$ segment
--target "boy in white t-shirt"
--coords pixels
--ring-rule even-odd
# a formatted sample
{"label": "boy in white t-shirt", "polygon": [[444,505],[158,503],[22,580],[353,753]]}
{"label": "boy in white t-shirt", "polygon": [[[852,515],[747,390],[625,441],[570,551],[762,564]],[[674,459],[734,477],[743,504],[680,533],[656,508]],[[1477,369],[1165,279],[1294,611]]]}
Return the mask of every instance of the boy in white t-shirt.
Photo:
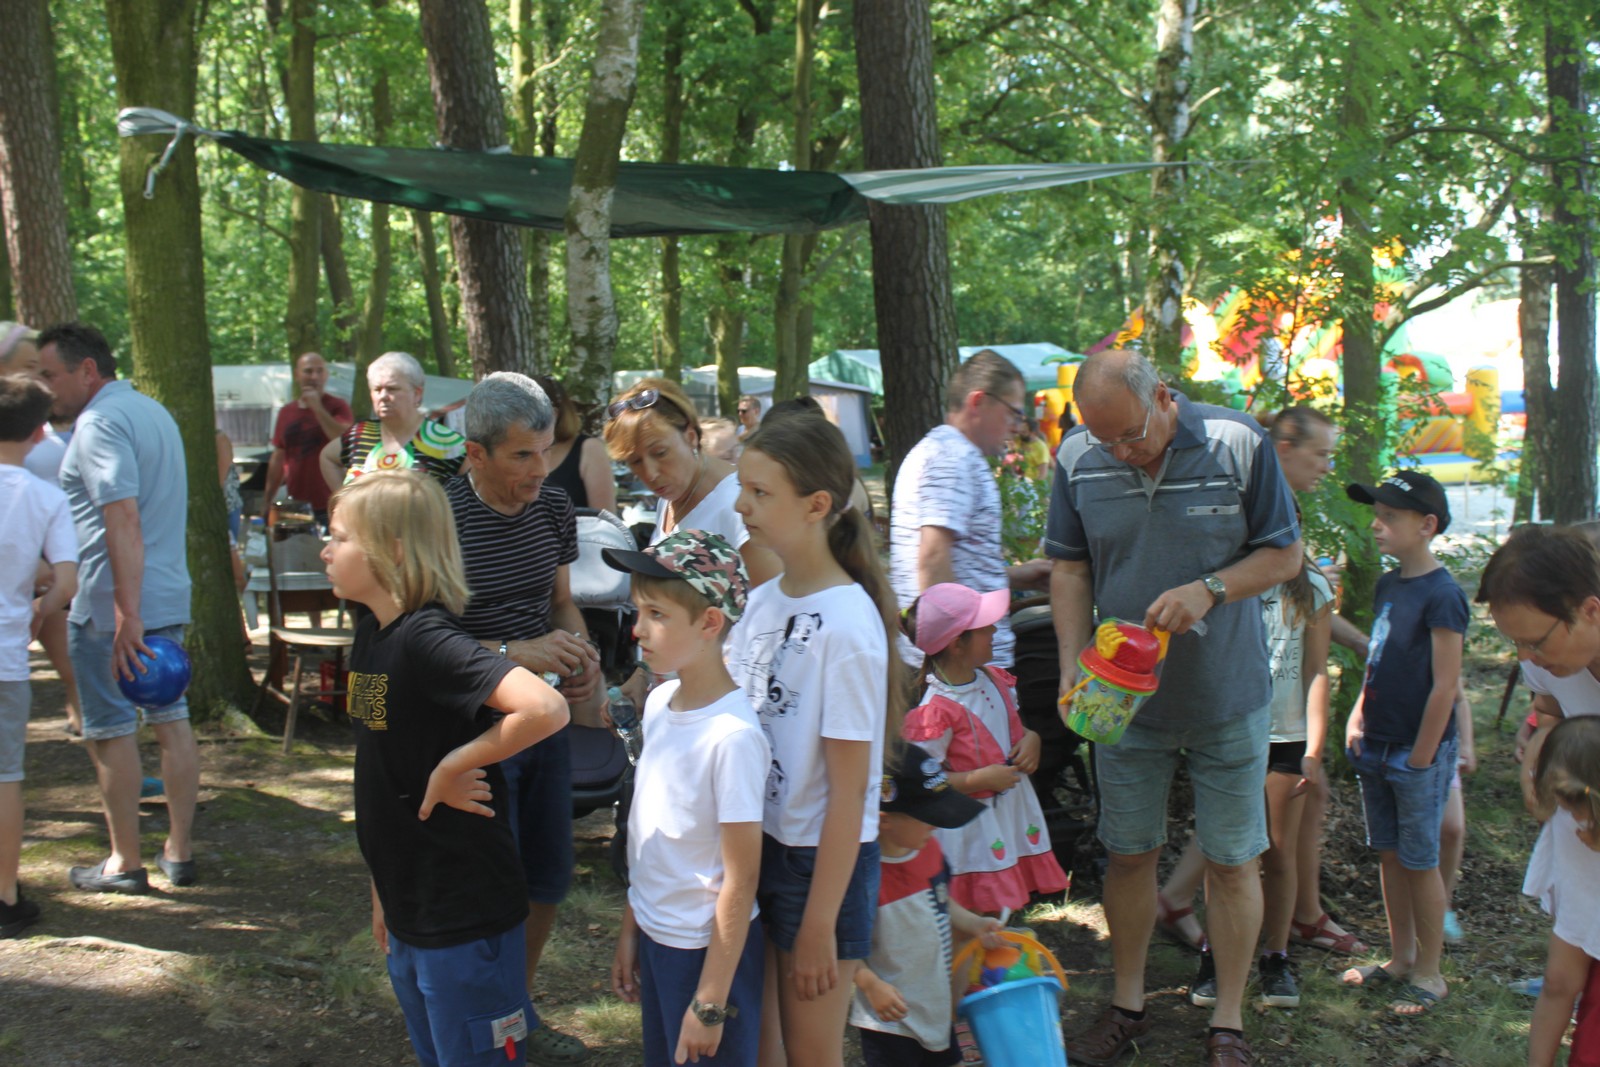
{"label": "boy in white t-shirt", "polygon": [[723,638],[744,607],[750,581],[740,555],[726,539],[700,530],[678,530],[641,552],[604,550],[609,565],[633,573],[632,592],[639,614],[635,629],[641,656],[653,672],[678,674],[651,692],[643,715],[644,749],[637,768],[628,832],[629,894],[611,972],[612,988],[624,1000],[641,1002],[645,1060],[650,1067],[686,1062],[754,1066],[757,1057],[763,981],[763,939],[755,926],[765,784],[771,753],[754,713],[723,664]]}
{"label": "boy in white t-shirt", "polygon": [[[45,617],[69,603],[77,587],[78,540],[65,493],[24,469],[26,454],[41,440],[54,397],[42,384],[24,376],[0,376],[0,527],[6,531],[7,550],[0,554],[0,938],[14,937],[39,917],[39,906],[24,899],[18,880],[23,814],[21,789],[24,745],[31,700],[28,646]],[[34,598],[42,559],[50,569],[50,586],[42,596]]]}

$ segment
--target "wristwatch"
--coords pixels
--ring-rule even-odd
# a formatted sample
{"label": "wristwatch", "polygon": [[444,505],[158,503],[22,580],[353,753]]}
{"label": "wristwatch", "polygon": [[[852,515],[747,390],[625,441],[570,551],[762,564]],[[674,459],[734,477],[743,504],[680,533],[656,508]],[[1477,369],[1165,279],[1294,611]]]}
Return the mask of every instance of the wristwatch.
{"label": "wristwatch", "polygon": [[1214,573],[1208,573],[1201,576],[1200,580],[1211,594],[1213,599],[1213,606],[1220,606],[1225,602],[1227,593],[1225,584],[1221,578]]}
{"label": "wristwatch", "polygon": [[500,643],[498,652],[500,656],[504,657],[508,655],[508,640],[503,639]]}
{"label": "wristwatch", "polygon": [[715,1026],[720,1025],[728,1018],[736,1017],[738,1013],[738,1008],[732,1005],[720,1006],[712,1004],[704,1004],[696,999],[691,1002],[691,1010],[702,1024],[708,1026]]}

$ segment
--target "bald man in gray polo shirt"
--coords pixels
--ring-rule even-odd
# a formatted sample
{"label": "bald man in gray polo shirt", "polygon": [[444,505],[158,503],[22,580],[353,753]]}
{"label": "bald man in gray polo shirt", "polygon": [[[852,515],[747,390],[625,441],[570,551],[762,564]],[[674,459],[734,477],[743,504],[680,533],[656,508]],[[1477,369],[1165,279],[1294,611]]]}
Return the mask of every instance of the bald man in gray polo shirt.
{"label": "bald man in gray polo shirt", "polygon": [[1167,788],[1182,751],[1195,787],[1197,836],[1207,862],[1209,935],[1215,958],[1217,995],[1206,1052],[1212,1066],[1254,1062],[1242,1032],[1242,998],[1261,922],[1262,903],[1256,857],[1268,847],[1264,799],[1271,688],[1258,594],[1294,576],[1303,555],[1292,498],[1271,445],[1254,421],[1233,410],[1191,402],[1160,383],[1152,366],[1135,352],[1109,351],[1088,358],[1074,384],[1084,423],[1060,445],[1045,545],[1052,560],[1052,609],[1060,646],[1062,692],[1077,680],[1077,655],[1092,638],[1095,613],[1171,631],[1172,639],[1160,686],[1118,743],[1095,751],[1102,799],[1099,835],[1110,856],[1103,899],[1112,943],[1115,986],[1111,1007],[1068,1047],[1072,1062],[1109,1065],[1152,1024],[1145,1015],[1144,968],[1156,911],[1156,868],[1165,836]]}

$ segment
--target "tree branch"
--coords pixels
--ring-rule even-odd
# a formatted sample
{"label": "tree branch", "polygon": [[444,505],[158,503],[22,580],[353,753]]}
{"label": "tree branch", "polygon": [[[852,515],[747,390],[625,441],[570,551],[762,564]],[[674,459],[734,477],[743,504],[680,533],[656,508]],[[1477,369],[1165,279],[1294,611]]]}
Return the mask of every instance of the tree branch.
{"label": "tree branch", "polygon": [[1531,163],[1545,165],[1565,163],[1600,164],[1600,157],[1579,155],[1552,156],[1542,155],[1516,143],[1502,131],[1481,127],[1461,125],[1436,125],[1424,127],[1414,126],[1393,132],[1385,137],[1385,144],[1390,147],[1416,137],[1422,137],[1437,133],[1480,137]]}
{"label": "tree branch", "polygon": [[1493,264],[1453,285],[1442,294],[1416,304],[1397,308],[1381,325],[1382,343],[1386,342],[1401,325],[1421,315],[1444,306],[1461,296],[1482,286],[1494,275],[1508,269],[1554,262],[1554,256],[1544,256],[1502,261]]}
{"label": "tree branch", "polygon": [[218,199],[215,204],[228,213],[252,222],[281,239],[287,244],[290,240],[288,232],[269,223],[264,218],[233,207],[224,200]]}

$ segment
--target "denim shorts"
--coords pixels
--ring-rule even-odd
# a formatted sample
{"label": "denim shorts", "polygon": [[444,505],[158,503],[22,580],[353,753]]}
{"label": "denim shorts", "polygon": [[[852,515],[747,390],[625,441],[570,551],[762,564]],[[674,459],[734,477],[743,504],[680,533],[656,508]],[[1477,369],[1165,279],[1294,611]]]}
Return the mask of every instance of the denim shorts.
{"label": "denim shorts", "polygon": [[1197,842],[1206,858],[1222,866],[1241,866],[1269,848],[1264,792],[1270,736],[1270,708],[1265,706],[1240,717],[1226,722],[1145,726],[1136,717],[1116,745],[1095,745],[1094,758],[1101,794],[1101,809],[1098,836],[1108,851],[1120,855],[1138,855],[1160,849],[1166,842],[1168,792],[1180,753],[1185,757],[1194,792]]}
{"label": "denim shorts", "polygon": [[[504,933],[445,948],[417,948],[390,936],[387,969],[418,1060],[425,1067],[465,1065],[503,1067],[525,1063],[527,1034],[540,1026],[526,990],[524,925],[520,923]],[[507,1055],[506,1040],[512,1041],[512,1055]]]}
{"label": "denim shorts", "polygon": [[[141,718],[146,725],[153,725],[189,719],[186,697],[181,697],[173,704],[157,709],[138,708],[123,694],[116,681],[112,660],[114,630],[97,627],[94,623],[69,622],[69,654],[77,680],[83,720],[83,739],[88,740],[106,740],[133,734],[137,731]],[[147,630],[146,637],[164,636],[182,645],[186,626],[180,624]]]}
{"label": "denim shorts", "polygon": [[[769,835],[764,835],[757,900],[768,938],[782,950],[792,952],[802,922],[816,864],[817,848],[782,844]],[[836,954],[838,960],[863,960],[870,954],[873,926],[876,916],[880,875],[880,851],[877,842],[861,843],[855,868],[840,905],[836,923]]]}
{"label": "denim shorts", "polygon": [[1412,745],[1377,741],[1363,743],[1359,756],[1347,749],[1346,754],[1360,782],[1368,846],[1378,851],[1395,851],[1403,867],[1410,870],[1427,870],[1439,866],[1440,827],[1451,779],[1456,767],[1457,741],[1453,739],[1440,744],[1431,766],[1419,770],[1408,765]]}
{"label": "denim shorts", "polygon": [[506,779],[509,818],[528,888],[528,899],[535,904],[556,905],[563,901],[570,887],[575,861],[572,821],[570,730],[565,727],[544,740],[508,758],[499,765]]}
{"label": "denim shorts", "polygon": [[29,679],[10,681],[0,679],[0,783],[22,781],[24,776],[24,752],[31,700],[31,688]]}

